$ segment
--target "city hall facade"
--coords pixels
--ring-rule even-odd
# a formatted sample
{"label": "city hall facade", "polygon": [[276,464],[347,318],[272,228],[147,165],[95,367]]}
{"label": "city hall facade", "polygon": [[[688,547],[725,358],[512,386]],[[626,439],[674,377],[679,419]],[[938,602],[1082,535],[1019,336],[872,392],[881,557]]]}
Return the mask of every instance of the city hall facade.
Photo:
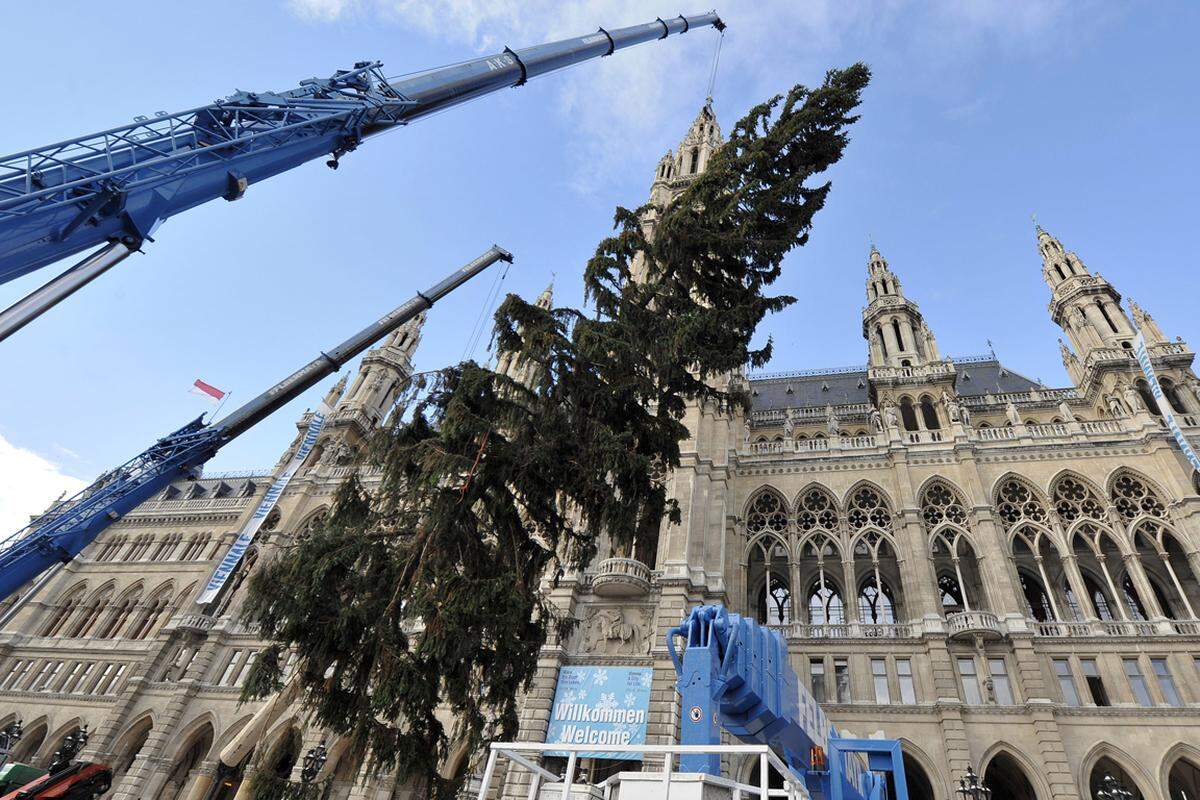
{"label": "city hall facade", "polygon": [[[533,686],[522,699],[521,738],[542,741],[555,726],[555,695],[564,676],[607,669],[645,676],[645,695],[629,693],[648,744],[676,742],[679,714],[664,636],[697,603],[720,603],[778,629],[787,639],[794,669],[843,732],[902,740],[911,798],[946,800],[970,766],[1003,798],[1092,798],[1100,778],[1111,773],[1139,798],[1200,798],[1200,491],[1132,354],[1135,324],[1143,331],[1169,407],[1186,432],[1200,437],[1200,392],[1191,350],[1044,229],[1031,238],[1029,273],[1044,278],[1070,386],[1048,389],[992,357],[953,359],[942,356],[933,329],[882,254],[873,250],[866,261],[862,325],[867,363],[861,367],[732,377],[752,394],[749,414],[693,406],[682,464],[667,480],[683,519],[625,553],[608,549],[587,569],[547,587],[555,602],[581,621],[569,639],[546,644]],[[82,724],[91,731],[84,757],[108,761],[118,775],[110,797],[203,800],[246,797],[251,774],[297,775],[304,754],[327,737],[290,704],[239,704],[240,684],[263,641],[238,618],[248,572],[324,516],[365,435],[380,424],[410,370],[420,319],[369,353],[240,569],[213,604],[198,607],[195,597],[272,480],[268,473],[214,475],[175,485],[117,522],[80,556],[6,611],[0,629],[0,728],[20,717],[25,731],[13,757],[43,763]],[[702,169],[722,138],[707,107],[656,169],[650,199],[665,205]],[[324,773],[334,798],[411,798],[422,794],[387,777],[368,777],[331,736]],[[646,762],[592,761],[585,765],[593,781],[620,769],[655,768]],[[527,774],[514,769],[502,779],[502,796],[525,798]],[[444,771],[470,775],[478,754],[456,750]],[[729,763],[731,774],[750,780],[755,764]]]}

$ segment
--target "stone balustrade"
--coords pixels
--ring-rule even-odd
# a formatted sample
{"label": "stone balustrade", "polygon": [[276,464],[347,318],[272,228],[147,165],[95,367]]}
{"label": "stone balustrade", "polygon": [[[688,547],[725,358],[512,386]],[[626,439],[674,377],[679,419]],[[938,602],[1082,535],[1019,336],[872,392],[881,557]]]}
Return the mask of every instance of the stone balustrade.
{"label": "stone balustrade", "polygon": [[640,561],[630,558],[612,557],[599,562],[596,573],[592,579],[592,590],[595,595],[607,597],[624,597],[643,596],[648,593],[651,585],[649,568]]}
{"label": "stone balustrade", "polygon": [[986,611],[973,610],[948,614],[946,618],[947,629],[951,638],[962,636],[967,637],[982,636],[986,638],[993,637],[1002,637],[1007,633],[996,614]]}

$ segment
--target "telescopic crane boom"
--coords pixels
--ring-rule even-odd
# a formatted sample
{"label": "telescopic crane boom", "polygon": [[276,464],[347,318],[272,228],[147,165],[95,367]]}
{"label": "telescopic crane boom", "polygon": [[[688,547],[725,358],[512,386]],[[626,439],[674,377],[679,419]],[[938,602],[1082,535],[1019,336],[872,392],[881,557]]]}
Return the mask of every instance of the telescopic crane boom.
{"label": "telescopic crane boom", "polygon": [[201,417],[163,438],[131,460],[99,477],[95,482],[12,536],[6,549],[0,551],[0,601],[54,565],[70,561],[111,524],[178,478],[198,475],[202,467],[223,446],[327,376],[382,337],[402,326],[459,286],[497,261],[512,262],[512,254],[494,245],[483,254],[332,349],[324,351],[306,365],[216,423],[204,424]]}
{"label": "telescopic crane boom", "polygon": [[132,253],[169,217],[216,198],[237,199],[253,184],[317,158],[331,155],[330,167],[367,138],[467,100],[505,88],[523,85],[531,78],[638,44],[705,26],[725,27],[715,12],[608,30],[517,50],[507,48],[492,55],[391,80],[385,77],[381,61],[362,61],[325,79],[310,78],[291,90],[279,92],[238,92],[222,100],[184,111],[137,119],[134,123],[0,158],[0,284],[64,258],[100,246],[99,250],[0,315],[0,341]]}

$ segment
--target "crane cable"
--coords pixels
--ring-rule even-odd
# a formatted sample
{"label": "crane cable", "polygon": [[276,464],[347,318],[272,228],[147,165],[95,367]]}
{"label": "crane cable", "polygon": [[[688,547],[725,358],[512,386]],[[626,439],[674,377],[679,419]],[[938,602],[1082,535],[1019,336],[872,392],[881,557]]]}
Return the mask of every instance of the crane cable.
{"label": "crane cable", "polygon": [[473,356],[477,350],[484,331],[486,327],[486,320],[489,309],[493,308],[500,291],[501,285],[506,277],[510,264],[506,262],[502,270],[493,281],[492,285],[482,303],[477,317],[468,337],[461,360],[465,361],[469,356]]}
{"label": "crane cable", "polygon": [[706,99],[711,103],[713,96],[719,61],[724,35],[724,31],[718,31],[718,36],[708,83]]}

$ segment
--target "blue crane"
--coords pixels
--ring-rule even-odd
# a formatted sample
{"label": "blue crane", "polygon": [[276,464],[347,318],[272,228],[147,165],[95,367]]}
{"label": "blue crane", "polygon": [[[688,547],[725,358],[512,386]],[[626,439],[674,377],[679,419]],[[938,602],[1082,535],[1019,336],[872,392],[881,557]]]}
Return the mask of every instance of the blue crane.
{"label": "blue crane", "polygon": [[497,261],[512,262],[512,255],[494,244],[486,252],[332,349],[322,352],[306,365],[216,423],[206,424],[199,417],[158,441],[136,457],[102,475],[75,496],[56,504],[50,511],[11,537],[0,555],[0,601],[57,564],[71,561],[107,527],[177,479],[198,476],[202,467],[223,446],[346,363],[376,341],[431,307],[434,303]]}
{"label": "blue crane", "polygon": [[726,27],[715,12],[609,30],[495,54],[389,81],[379,61],[364,61],[324,79],[311,78],[283,92],[238,92],[222,100],[180,112],[138,119],[133,123],[0,158],[0,284],[96,246],[98,250],[0,314],[0,341],[149,242],[161,221],[213,199],[239,200],[250,185],[326,155],[330,167],[367,138],[454,105],[617,50],[706,26]]}
{"label": "blue crane", "polygon": [[[789,662],[787,644],[779,633],[717,605],[694,606],[686,620],[668,632],[667,647],[676,671],[681,705],[681,745],[718,745],[721,726],[746,744],[767,744],[814,796],[826,800],[887,800],[887,785],[878,772],[890,773],[897,800],[908,800],[900,742],[886,739],[859,739],[840,736],[812,694],[802,685]],[[681,757],[681,771],[721,775],[718,754],[686,754]],[[675,638],[684,638],[685,648],[681,658],[676,649]]]}

